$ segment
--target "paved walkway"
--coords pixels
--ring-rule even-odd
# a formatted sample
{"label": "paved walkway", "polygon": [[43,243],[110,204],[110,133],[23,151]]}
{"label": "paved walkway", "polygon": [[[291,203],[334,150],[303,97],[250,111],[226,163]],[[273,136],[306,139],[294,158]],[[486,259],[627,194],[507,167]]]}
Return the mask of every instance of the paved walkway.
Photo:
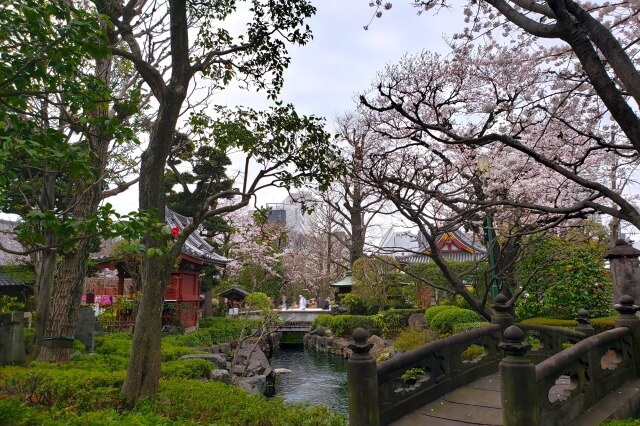
{"label": "paved walkway", "polygon": [[414,426],[418,425],[441,426],[470,425],[502,425],[502,413],[499,377],[497,373],[478,380],[470,384],[453,391],[409,414],[392,423],[395,426]]}
{"label": "paved walkway", "polygon": [[[451,392],[392,423],[393,426],[415,426],[419,425],[438,426],[485,425],[502,425],[502,413],[499,375],[495,373]],[[637,414],[640,410],[640,378],[632,378],[628,382],[605,397],[570,424],[578,426],[598,426],[604,421],[611,418],[628,418]],[[566,378],[560,377],[556,383],[553,394],[562,399],[563,390],[570,384]]]}

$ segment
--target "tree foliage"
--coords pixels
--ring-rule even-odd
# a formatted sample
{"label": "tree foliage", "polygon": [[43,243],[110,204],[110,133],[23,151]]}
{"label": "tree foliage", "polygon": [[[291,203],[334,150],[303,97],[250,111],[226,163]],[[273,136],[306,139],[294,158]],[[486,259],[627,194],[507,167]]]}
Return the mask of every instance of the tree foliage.
{"label": "tree foliage", "polygon": [[521,319],[546,316],[567,319],[574,319],[579,309],[586,309],[591,317],[603,317],[611,314],[611,278],[609,272],[603,267],[602,247],[594,247],[588,243],[567,241],[548,235],[531,242],[521,263],[519,274],[525,292],[516,305],[516,316]]}

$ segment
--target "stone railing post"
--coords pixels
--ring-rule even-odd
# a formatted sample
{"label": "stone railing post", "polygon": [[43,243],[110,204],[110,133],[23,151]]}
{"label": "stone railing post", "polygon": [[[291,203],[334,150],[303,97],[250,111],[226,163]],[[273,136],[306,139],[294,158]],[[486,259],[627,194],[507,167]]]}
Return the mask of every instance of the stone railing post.
{"label": "stone railing post", "polygon": [[609,260],[613,286],[613,304],[618,303],[626,295],[631,296],[635,301],[640,300],[640,267],[638,258],[640,255],[640,251],[632,246],[623,239],[617,239],[613,247],[607,252],[605,258]]}
{"label": "stone railing post", "polygon": [[583,333],[588,337],[595,335],[595,329],[591,325],[587,310],[583,309],[580,309],[577,314],[575,320],[579,323],[575,328],[575,330]]}
{"label": "stone railing post", "polygon": [[626,327],[630,329],[632,333],[632,342],[634,361],[636,368],[636,376],[640,378],[640,321],[636,315],[640,308],[639,306],[634,304],[634,300],[630,295],[625,295],[620,298],[619,304],[615,304],[615,308],[619,315],[615,323],[615,327]]}
{"label": "stone railing post", "polygon": [[531,349],[531,345],[524,343],[524,332],[514,324],[504,331],[504,341],[498,345],[506,353],[499,365],[503,420],[503,425],[508,426],[538,425],[540,416],[535,368],[534,364],[526,357],[527,352]]}
{"label": "stone railing post", "polygon": [[25,347],[23,321],[24,317],[24,312],[13,312],[11,313],[4,313],[0,314],[0,365],[13,364],[19,364],[25,362]]}
{"label": "stone railing post", "polygon": [[495,324],[499,324],[502,328],[503,334],[506,329],[514,324],[514,318],[510,313],[511,305],[508,305],[508,301],[507,297],[503,294],[496,295],[495,302],[493,308],[495,312],[491,319],[491,323]]}
{"label": "stone railing post", "polygon": [[352,351],[352,355],[347,362],[347,372],[349,403],[349,424],[352,426],[359,426],[364,425],[375,426],[379,425],[378,387],[377,378],[377,365],[370,353],[373,344],[366,342],[370,334],[362,328],[356,328],[352,335],[354,341],[348,345]]}

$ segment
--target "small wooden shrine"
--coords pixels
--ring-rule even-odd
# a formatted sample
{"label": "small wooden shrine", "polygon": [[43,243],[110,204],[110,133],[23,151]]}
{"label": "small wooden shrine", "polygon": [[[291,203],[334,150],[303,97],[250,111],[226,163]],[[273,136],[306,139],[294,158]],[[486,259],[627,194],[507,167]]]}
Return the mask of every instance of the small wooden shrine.
{"label": "small wooden shrine", "polygon": [[[178,318],[183,328],[197,327],[201,301],[201,274],[204,267],[209,266],[224,267],[230,260],[216,253],[200,234],[196,231],[187,238],[177,263],[176,269],[172,271],[169,284],[165,293],[162,321],[162,325],[173,325]],[[113,284],[117,279],[117,296],[129,295],[132,300],[136,298],[133,279],[130,270],[132,264],[125,259],[106,256],[95,259],[97,269],[107,269],[118,272],[116,276],[111,279],[113,293]],[[192,222],[192,218],[184,216],[166,208],[166,223],[177,235]],[[124,327],[135,322],[133,310],[118,308],[118,326]],[[89,285],[87,290],[91,295],[95,295],[97,291],[107,292],[109,290]],[[91,296],[87,296],[88,302]]]}

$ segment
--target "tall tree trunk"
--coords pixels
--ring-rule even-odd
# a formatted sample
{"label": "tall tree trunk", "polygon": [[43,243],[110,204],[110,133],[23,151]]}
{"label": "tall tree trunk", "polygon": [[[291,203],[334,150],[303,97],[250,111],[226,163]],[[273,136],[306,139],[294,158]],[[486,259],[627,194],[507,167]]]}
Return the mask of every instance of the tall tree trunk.
{"label": "tall tree trunk", "polygon": [[[36,336],[35,344],[36,348],[40,347],[46,332],[46,326],[50,311],[51,303],[51,297],[54,280],[56,263],[56,253],[51,250],[42,250],[37,256],[39,259],[39,263],[36,267],[36,282],[34,286],[34,296],[36,303],[36,316],[35,320]],[[40,208],[44,211],[53,211],[55,207],[55,185],[57,177],[57,173],[46,169],[44,176],[43,190],[40,196]],[[56,242],[56,238],[53,231],[47,229],[44,233],[44,242],[45,246],[53,246]]]}
{"label": "tall tree trunk", "polygon": [[[73,337],[77,324],[83,286],[87,268],[87,263],[90,253],[90,240],[85,238],[79,240],[74,250],[63,256],[58,273],[51,314],[48,318],[47,331],[48,336],[53,338],[66,337]],[[88,135],[94,180],[83,178],[75,182],[78,199],[72,211],[73,218],[85,219],[97,211],[101,198],[103,185],[102,180],[106,166],[111,136],[107,135],[101,135],[100,129],[93,127]],[[68,362],[71,352],[71,348],[43,347],[38,356],[38,361],[49,362]],[[105,84],[109,84],[112,64],[112,57],[97,61],[95,70],[96,74]],[[97,106],[93,114],[97,118],[107,116],[109,112],[109,106],[106,102]],[[82,238],[88,235],[78,235]]]}
{"label": "tall tree trunk", "polygon": [[[161,319],[164,297],[174,260],[172,255],[157,255],[150,257],[143,255],[141,267],[141,298],[135,324],[131,353],[125,381],[121,390],[130,402],[136,402],[142,398],[157,393],[160,374],[161,350]],[[139,204],[142,210],[154,211],[160,224],[165,222],[164,172],[181,106],[186,96],[186,85],[179,85],[175,88],[169,87],[159,107],[158,115],[150,136],[149,146],[142,155],[139,186],[140,190]],[[143,242],[147,248],[155,248],[166,247],[167,239],[163,237],[156,236],[149,232]],[[172,249],[172,253],[183,244],[176,243]]]}
{"label": "tall tree trunk", "polygon": [[213,315],[213,288],[210,288],[204,292],[203,312],[203,316],[206,318],[212,317]]}

